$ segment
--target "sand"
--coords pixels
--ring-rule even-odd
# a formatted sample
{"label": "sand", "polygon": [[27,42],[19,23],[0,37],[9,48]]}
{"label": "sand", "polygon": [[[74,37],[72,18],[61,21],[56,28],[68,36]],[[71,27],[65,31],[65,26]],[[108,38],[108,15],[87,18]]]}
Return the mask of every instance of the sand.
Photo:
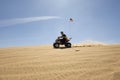
{"label": "sand", "polygon": [[95,46],[80,46],[76,45],[78,46],[74,46],[71,48],[67,48],[53,49],[52,46],[40,46],[26,47],[22,47],[4,48],[0,48],[0,80],[120,80],[120,45],[115,45]]}

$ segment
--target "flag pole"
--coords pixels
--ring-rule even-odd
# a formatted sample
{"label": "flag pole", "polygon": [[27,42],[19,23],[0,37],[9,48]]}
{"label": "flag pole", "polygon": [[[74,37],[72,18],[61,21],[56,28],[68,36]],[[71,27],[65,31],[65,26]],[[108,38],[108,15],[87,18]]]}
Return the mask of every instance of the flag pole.
{"label": "flag pole", "polygon": [[70,37],[72,37],[72,32],[71,32],[73,20],[72,18],[69,19],[70,25],[69,24],[70,33]]}

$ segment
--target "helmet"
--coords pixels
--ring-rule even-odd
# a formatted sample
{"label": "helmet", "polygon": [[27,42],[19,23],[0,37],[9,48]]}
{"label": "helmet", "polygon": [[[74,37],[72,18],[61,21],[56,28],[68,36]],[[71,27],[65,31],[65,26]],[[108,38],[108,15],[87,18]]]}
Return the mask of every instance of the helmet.
{"label": "helmet", "polygon": [[60,33],[64,33],[62,30]]}

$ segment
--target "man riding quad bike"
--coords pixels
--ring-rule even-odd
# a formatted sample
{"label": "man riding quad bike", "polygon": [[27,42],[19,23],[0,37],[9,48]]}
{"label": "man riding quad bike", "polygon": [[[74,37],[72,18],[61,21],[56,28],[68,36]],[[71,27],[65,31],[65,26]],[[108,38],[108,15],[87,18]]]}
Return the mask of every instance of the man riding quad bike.
{"label": "man riding quad bike", "polygon": [[72,38],[68,39],[67,36],[63,33],[65,32],[61,32],[61,36],[56,39],[55,42],[54,44],[53,42],[53,47],[55,48],[59,48],[61,44],[62,45],[65,45],[66,48],[71,48],[71,43],[69,42],[71,39]]}

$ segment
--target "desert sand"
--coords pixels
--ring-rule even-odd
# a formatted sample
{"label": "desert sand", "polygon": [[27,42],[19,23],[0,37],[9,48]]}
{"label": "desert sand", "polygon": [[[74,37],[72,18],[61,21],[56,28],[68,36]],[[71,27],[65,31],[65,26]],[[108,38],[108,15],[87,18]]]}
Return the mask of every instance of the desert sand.
{"label": "desert sand", "polygon": [[34,46],[18,47],[4,48],[0,48],[0,80],[120,80],[120,45],[107,45],[101,46],[103,45],[95,46],[83,46],[75,45],[71,47],[73,48],[65,48],[55,49],[51,46]]}

